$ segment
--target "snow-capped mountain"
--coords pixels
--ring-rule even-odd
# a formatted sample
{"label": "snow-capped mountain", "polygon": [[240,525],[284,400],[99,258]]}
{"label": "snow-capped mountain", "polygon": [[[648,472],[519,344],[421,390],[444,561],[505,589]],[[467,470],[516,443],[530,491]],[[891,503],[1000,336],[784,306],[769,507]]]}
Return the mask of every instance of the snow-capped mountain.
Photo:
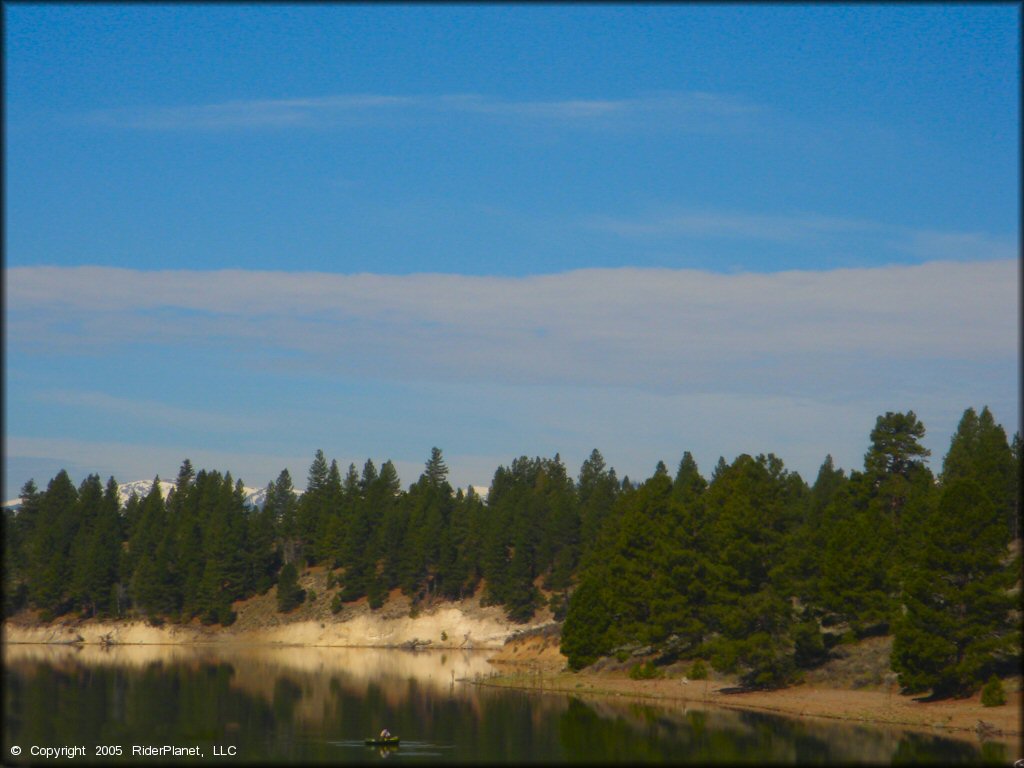
{"label": "snow-capped mountain", "polygon": [[[119,484],[118,488],[119,494],[119,500],[122,507],[126,504],[133,492],[141,499],[145,497],[151,492],[153,485],[153,480],[137,480]],[[246,505],[261,509],[266,499],[266,488],[257,489],[243,486],[243,490]],[[177,485],[170,481],[160,480],[160,492],[165,500],[171,491]]]}
{"label": "snow-capped mountain", "polygon": [[[150,494],[153,486],[153,480],[138,480],[119,484],[118,487],[119,503],[123,507],[133,493],[141,500]],[[160,492],[165,500],[171,491],[176,487],[174,482],[160,480]]]}
{"label": "snow-capped mountain", "polygon": [[[145,498],[151,491],[153,486],[153,480],[138,480],[118,484],[119,503],[123,508],[133,493],[141,499]],[[257,489],[248,487],[243,487],[245,498],[245,504],[259,509],[263,507],[266,500],[266,487]],[[160,492],[165,500],[168,496],[170,491],[174,489],[176,484],[170,481],[160,480]],[[16,498],[3,503],[3,509],[16,509],[20,507],[21,499]],[[301,495],[301,491],[296,491],[297,495]]]}
{"label": "snow-capped mountain", "polygon": [[[152,489],[153,480],[137,480],[119,484],[118,488],[120,505],[123,508],[132,494],[136,494],[140,500],[146,497]],[[245,504],[260,510],[265,505],[267,488],[263,487],[258,489],[244,486]],[[161,494],[165,500],[175,487],[175,483],[171,481],[161,480],[160,485]],[[486,501],[488,497],[489,486],[471,486],[476,494]],[[2,509],[17,509],[21,503],[20,497],[2,503]],[[303,491],[296,488],[295,493],[297,497],[302,495]]]}

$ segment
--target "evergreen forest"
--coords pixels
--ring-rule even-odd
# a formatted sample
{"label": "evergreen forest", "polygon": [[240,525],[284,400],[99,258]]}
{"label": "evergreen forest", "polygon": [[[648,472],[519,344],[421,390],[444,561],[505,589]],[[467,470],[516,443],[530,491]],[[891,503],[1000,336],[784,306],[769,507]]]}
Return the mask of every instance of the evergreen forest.
{"label": "evergreen forest", "polygon": [[976,691],[993,673],[1020,664],[1020,432],[1011,441],[987,408],[965,410],[937,474],[930,467],[924,426],[913,412],[888,412],[876,419],[862,469],[845,472],[827,455],[810,485],[772,453],[719,460],[707,478],[687,451],[673,474],[662,461],[645,481],[622,480],[595,449],[573,478],[560,458],[519,458],[495,470],[487,497],[451,487],[442,451],[434,447],[420,477],[405,489],[391,461],[341,469],[317,450],[300,495],[286,469],[267,488],[263,507],[247,505],[241,480],[184,462],[166,499],[157,482],[144,498],[134,494],[121,504],[116,480],[90,475],[78,486],[61,470],[41,491],[32,480],[22,487],[20,507],[4,511],[4,616],[32,607],[46,621],[65,614],[230,625],[235,619],[233,603],[277,587],[277,606],[286,613],[306,599],[297,581],[305,567],[327,567],[335,612],[364,597],[377,610],[395,588],[412,598],[414,606],[482,593],[484,603],[502,606],[511,620],[526,623],[545,604],[562,623],[562,650],[575,670],[606,656],[648,651],[659,663],[698,658],[756,688],[786,685],[825,659],[832,645],[874,635],[893,635],[892,666],[905,690],[956,696]]}

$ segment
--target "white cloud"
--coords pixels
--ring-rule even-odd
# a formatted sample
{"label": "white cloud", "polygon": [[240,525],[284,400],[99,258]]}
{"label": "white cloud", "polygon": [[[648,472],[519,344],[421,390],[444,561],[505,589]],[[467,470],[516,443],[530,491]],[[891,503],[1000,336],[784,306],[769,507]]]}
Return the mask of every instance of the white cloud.
{"label": "white cloud", "polygon": [[771,377],[806,366],[861,366],[881,360],[1001,359],[1017,355],[1017,262],[1009,260],[971,263],[936,262],[920,265],[810,272],[723,275],[689,270],[629,269],[587,270],[523,278],[423,274],[395,276],[241,271],[141,271],[95,267],[28,267],[7,269],[8,319],[12,342],[26,349],[80,348],[143,343],[177,345],[214,343],[302,353],[308,364],[444,380],[467,376],[502,381],[581,383],[675,390],[719,390],[756,363]]}
{"label": "white cloud", "polygon": [[351,123],[385,123],[399,119],[423,120],[435,115],[497,117],[571,125],[590,125],[609,121],[634,120],[633,127],[651,127],[668,122],[675,128],[688,127],[699,130],[728,125],[736,127],[763,109],[734,95],[700,92],[654,94],[620,99],[572,98],[543,101],[504,99],[476,94],[410,95],[348,94],[306,98],[239,100],[213,104],[143,107],[97,110],[83,116],[86,122],[96,125],[145,130],[224,130],[324,126]]}
{"label": "white cloud", "polygon": [[741,211],[684,208],[650,211],[631,216],[590,216],[579,221],[583,229],[609,233],[622,238],[640,242],[654,240],[739,240],[794,246],[814,245],[820,253],[849,251],[852,242],[882,252],[893,252],[903,258],[909,255],[922,261],[1001,261],[1019,258],[1020,252],[1016,238],[995,236],[986,233],[914,229],[860,218],[829,216],[810,213],[786,214],[753,214]]}
{"label": "white cloud", "polygon": [[1020,249],[1018,243],[1012,238],[1001,238],[978,232],[954,232],[930,230],[909,231],[900,246],[905,251],[923,258],[936,259],[961,259],[968,258],[981,260],[1020,259]]}
{"label": "white cloud", "polygon": [[45,404],[103,412],[107,417],[134,422],[144,421],[149,424],[168,426],[178,426],[184,423],[202,423],[208,430],[238,431],[253,427],[252,417],[235,416],[188,407],[180,407],[153,400],[118,397],[101,392],[54,389],[33,392],[33,399]]}
{"label": "white cloud", "polygon": [[584,227],[627,237],[708,237],[761,240],[784,243],[793,243],[823,234],[840,234],[878,230],[879,226],[869,221],[840,217],[831,217],[813,214],[793,215],[767,215],[709,210],[684,210],[629,218],[615,217],[592,217],[581,222]]}

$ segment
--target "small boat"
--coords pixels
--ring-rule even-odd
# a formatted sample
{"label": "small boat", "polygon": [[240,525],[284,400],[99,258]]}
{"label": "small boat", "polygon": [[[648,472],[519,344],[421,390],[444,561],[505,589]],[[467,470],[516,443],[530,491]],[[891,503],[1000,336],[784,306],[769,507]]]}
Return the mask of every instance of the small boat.
{"label": "small boat", "polygon": [[369,746],[398,746],[400,741],[399,737],[393,736],[382,738],[378,737],[365,739],[365,744]]}

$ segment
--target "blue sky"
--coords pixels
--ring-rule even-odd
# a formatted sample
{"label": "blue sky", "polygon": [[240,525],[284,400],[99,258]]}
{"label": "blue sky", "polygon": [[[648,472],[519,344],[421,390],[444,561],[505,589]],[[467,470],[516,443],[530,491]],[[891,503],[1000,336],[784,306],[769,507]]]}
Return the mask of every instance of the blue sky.
{"label": "blue sky", "polygon": [[673,466],[690,449],[707,475],[719,456],[773,451],[811,481],[827,451],[845,468],[859,468],[875,418],[886,411],[914,409],[925,423],[936,469],[963,409],[988,404],[1012,436],[1018,425],[1019,8],[1014,5],[783,6],[87,5],[5,5],[5,499],[31,475],[42,485],[63,465],[77,481],[93,470],[125,480],[174,475],[183,457],[263,486],[287,465],[300,486],[317,447],[341,463],[394,459],[406,484],[415,479],[434,444],[444,448],[455,484],[487,485],[495,468],[519,455],[562,455],[572,473],[595,446],[621,474],[646,478],[660,458]]}

